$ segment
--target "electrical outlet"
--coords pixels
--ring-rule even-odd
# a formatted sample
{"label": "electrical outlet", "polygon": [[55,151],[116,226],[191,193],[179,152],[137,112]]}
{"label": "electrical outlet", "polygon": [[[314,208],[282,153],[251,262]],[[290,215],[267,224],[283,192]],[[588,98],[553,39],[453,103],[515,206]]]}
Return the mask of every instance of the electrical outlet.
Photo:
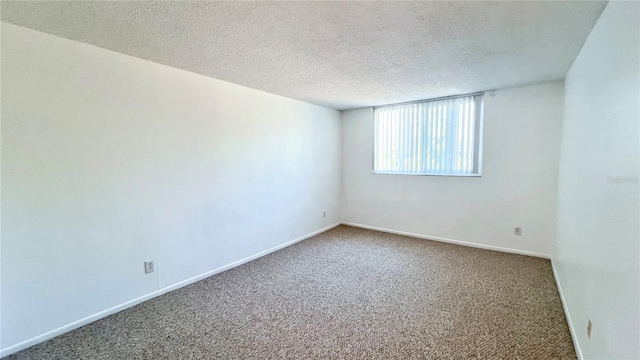
{"label": "electrical outlet", "polygon": [[146,274],[151,273],[155,271],[155,260],[152,259],[144,262],[144,269]]}
{"label": "electrical outlet", "polygon": [[514,235],[520,236],[521,234],[522,236],[522,228],[520,227],[514,227]]}
{"label": "electrical outlet", "polygon": [[323,211],[323,218],[326,218],[326,211]]}
{"label": "electrical outlet", "polygon": [[592,329],[592,323],[590,319],[588,320],[587,331],[587,335],[590,340]]}

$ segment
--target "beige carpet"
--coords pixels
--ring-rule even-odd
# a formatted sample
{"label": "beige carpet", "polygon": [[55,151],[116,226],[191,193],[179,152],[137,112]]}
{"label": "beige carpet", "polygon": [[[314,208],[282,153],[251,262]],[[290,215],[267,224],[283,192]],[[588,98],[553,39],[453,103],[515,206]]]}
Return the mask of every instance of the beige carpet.
{"label": "beige carpet", "polygon": [[548,260],[471,248],[341,226],[317,236],[244,265],[154,299],[13,355],[11,359],[344,359],[575,359],[574,350]]}

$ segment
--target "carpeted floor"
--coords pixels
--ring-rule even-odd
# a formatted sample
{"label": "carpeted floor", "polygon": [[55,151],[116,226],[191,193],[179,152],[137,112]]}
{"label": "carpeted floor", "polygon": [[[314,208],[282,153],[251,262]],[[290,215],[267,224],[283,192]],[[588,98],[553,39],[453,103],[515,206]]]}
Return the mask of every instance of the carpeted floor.
{"label": "carpeted floor", "polygon": [[548,260],[471,248],[360,229],[341,225],[334,229],[241,266],[156,298],[15,354],[7,359],[316,359],[575,359],[574,349]]}

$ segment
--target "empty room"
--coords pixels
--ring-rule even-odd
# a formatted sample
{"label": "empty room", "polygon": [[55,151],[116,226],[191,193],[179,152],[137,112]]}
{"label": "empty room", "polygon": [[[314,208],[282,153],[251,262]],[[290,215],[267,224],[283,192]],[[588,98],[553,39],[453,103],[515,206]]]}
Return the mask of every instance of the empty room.
{"label": "empty room", "polygon": [[606,1],[245,2],[183,1],[1,1],[0,56],[1,143],[0,358],[16,359],[640,359],[640,2]]}

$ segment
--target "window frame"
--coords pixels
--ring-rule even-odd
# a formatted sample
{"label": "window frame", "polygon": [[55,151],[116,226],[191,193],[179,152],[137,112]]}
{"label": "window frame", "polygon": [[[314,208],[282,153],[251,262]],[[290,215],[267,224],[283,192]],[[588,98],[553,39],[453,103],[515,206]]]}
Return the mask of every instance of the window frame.
{"label": "window frame", "polygon": [[[483,173],[482,159],[483,159],[484,111],[484,100],[486,92],[479,92],[464,94],[406,102],[389,104],[377,106],[371,108],[372,125],[372,141],[371,174],[376,175],[407,176],[425,176],[448,177],[460,177],[465,178],[482,177]],[[397,106],[431,102],[446,100],[471,96],[475,97],[480,96],[479,106],[477,106],[475,115],[476,129],[474,136],[474,145],[476,141],[478,145],[478,151],[474,152],[474,158],[477,169],[477,173],[467,174],[441,174],[419,173],[383,172],[375,172],[375,166],[377,145],[376,136],[376,109]]]}

